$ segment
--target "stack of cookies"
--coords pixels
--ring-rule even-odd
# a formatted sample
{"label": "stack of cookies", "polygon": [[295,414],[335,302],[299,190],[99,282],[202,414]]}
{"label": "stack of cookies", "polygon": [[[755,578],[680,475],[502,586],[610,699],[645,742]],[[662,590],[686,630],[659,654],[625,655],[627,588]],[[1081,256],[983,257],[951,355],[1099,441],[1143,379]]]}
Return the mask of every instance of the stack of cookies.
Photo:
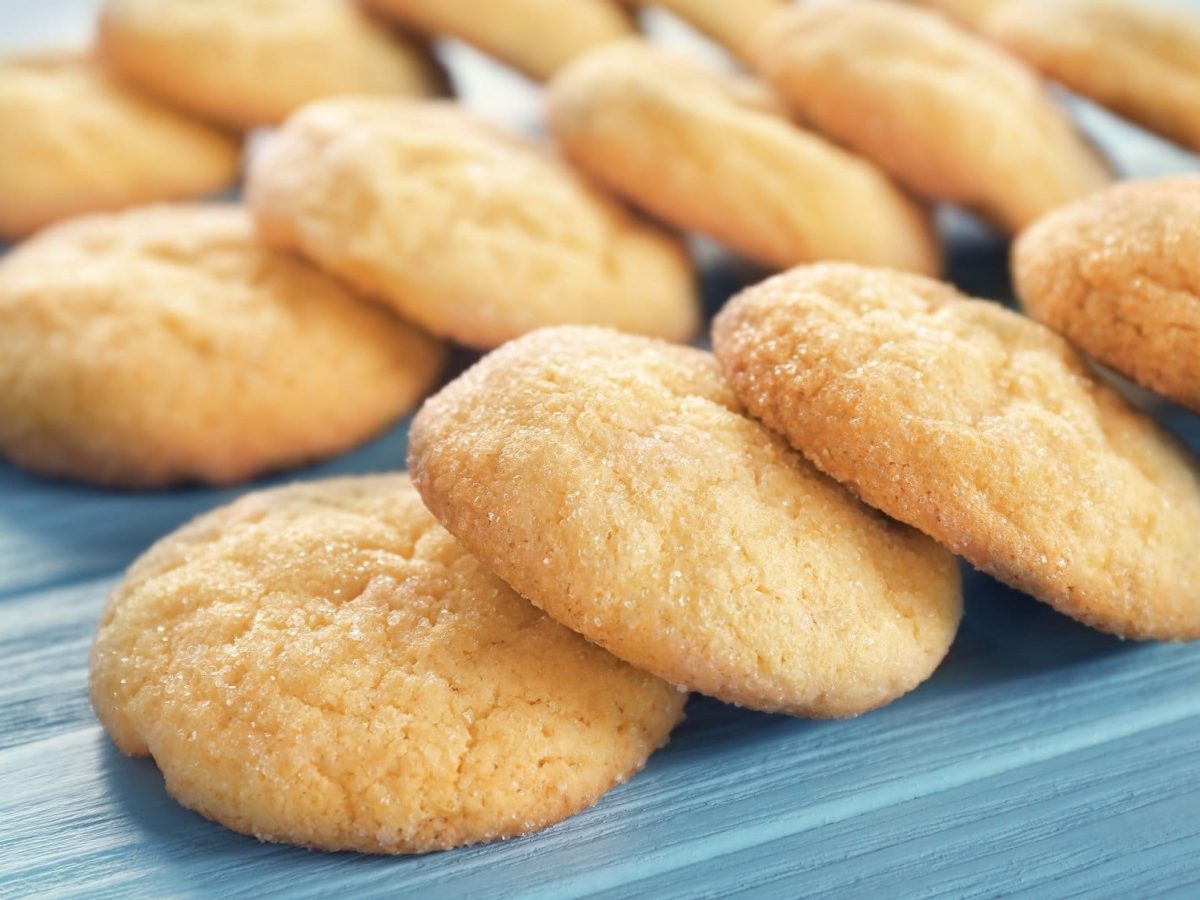
{"label": "stack of cookies", "polygon": [[[760,711],[812,717],[853,717],[893,701],[931,677],[951,647],[964,609],[957,557],[1094,628],[1132,639],[1200,638],[1200,466],[1193,454],[1098,376],[1093,361],[1200,413],[1200,175],[1121,183],[1051,94],[1038,71],[1178,141],[1200,148],[1200,21],[1124,0],[929,2],[941,12],[883,0],[717,2],[665,0],[660,4],[721,43],[755,78],[638,37],[633,9],[609,0],[210,2],[107,0],[93,54],[0,63],[0,234],[29,238],[0,261],[0,454],[37,473],[125,488],[234,483],[348,450],[396,422],[438,386],[450,342],[486,355],[424,402],[412,424],[406,471],[255,491],[161,539],[131,567],[105,609],[91,657],[91,698],[101,722],[122,752],[153,757],[179,802],[244,834],[322,849],[413,854],[533,832],[589,806],[665,745],[691,691]],[[546,83],[546,121],[554,145],[499,129],[445,98],[449,83],[425,42],[450,36]],[[1012,271],[1027,317],[944,284],[937,203],[959,204],[1013,238]],[[777,274],[735,296],[712,322],[711,352],[686,346],[703,327],[687,233],[703,234]],[[233,182],[242,135],[274,127],[247,165],[242,205],[194,202]],[[1145,77],[1116,79],[1102,57],[1125,59]]]}

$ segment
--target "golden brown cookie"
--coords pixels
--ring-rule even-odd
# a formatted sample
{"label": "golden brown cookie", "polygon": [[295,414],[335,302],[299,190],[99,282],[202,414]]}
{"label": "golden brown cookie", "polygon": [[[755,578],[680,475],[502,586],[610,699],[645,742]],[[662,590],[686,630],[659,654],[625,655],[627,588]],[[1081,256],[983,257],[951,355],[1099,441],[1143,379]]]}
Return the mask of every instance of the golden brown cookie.
{"label": "golden brown cookie", "polygon": [[119,84],[89,59],[67,56],[0,59],[0,239],[20,238],[54,221],[78,214],[157,201],[192,197],[217,192],[236,179],[240,149],[229,136],[187,119]]}
{"label": "golden brown cookie", "polygon": [[1060,333],[1087,354],[1141,384],[1200,412],[1200,175],[1183,175],[1148,181],[1124,182],[1049,214],[1023,233],[1013,249],[1013,269],[1017,292],[1029,314]]}
{"label": "golden brown cookie", "polygon": [[634,34],[633,24],[627,13],[611,0],[461,0],[365,0],[368,7],[409,27],[432,36],[446,35],[466,41],[486,53],[538,80],[546,79],[570,60],[598,44]]}
{"label": "golden brown cookie", "polygon": [[704,232],[751,258],[780,268],[815,259],[844,259],[935,273],[941,263],[937,240],[927,214],[872,165],[795,126],[783,116],[770,93],[758,82],[725,74],[691,58],[636,39],[602,46],[566,67],[551,83],[548,96],[549,125],[570,160],[602,183],[676,227]]}
{"label": "golden brown cookie", "polygon": [[974,29],[979,29],[983,24],[987,16],[1010,0],[906,0],[911,2],[942,13],[965,26]]}
{"label": "golden brown cookie", "polygon": [[565,323],[601,324],[678,340],[690,339],[698,325],[697,299],[689,262],[680,244],[638,221],[555,158],[527,140],[501,132],[449,104],[359,99],[318,102],[295,115],[253,161],[247,197],[263,236],[277,247],[297,250],[364,291],[379,298],[433,332],[471,346],[489,347],[541,326]]}
{"label": "golden brown cookie", "polygon": [[788,0],[739,0],[735,3],[728,0],[624,0],[630,4],[655,6],[667,10],[726,48],[738,59],[750,59],[758,29],[771,14],[787,4]]}
{"label": "golden brown cookie", "polygon": [[630,667],[543,615],[472,558],[432,519],[404,474],[338,479],[251,494],[190,524],[161,540],[135,563],[108,602],[91,652],[91,700],[106,730],[124,753],[153,756],[173,797],[205,816],[258,839],[326,849],[386,853],[424,852],[523,834],[548,826],[593,804],[605,791],[640,770],[681,716],[685,695],[658,679]]}
{"label": "golden brown cookie", "polygon": [[1196,11],[1143,0],[1012,0],[985,20],[985,32],[1050,77],[1144,126],[1193,149],[1200,150],[1200,15]]}
{"label": "golden brown cookie", "polygon": [[961,204],[979,212],[1012,233],[1054,207],[1086,195],[1110,181],[1109,170],[1051,100],[1038,78],[1018,61],[933,12],[881,0],[812,0],[777,13],[762,30],[757,59],[758,68],[804,119],[839,142],[883,166],[903,184],[927,198]]}
{"label": "golden brown cookie", "polygon": [[193,480],[223,484],[340,452],[380,431],[414,404],[429,387],[440,369],[444,349],[429,336],[363,299],[308,263],[260,245],[248,217],[239,207],[215,206],[152,206],[120,214],[87,216],[46,230],[0,260],[0,454],[33,471],[108,485],[146,487]]}
{"label": "golden brown cookie", "polygon": [[1065,341],[1044,327],[994,303],[967,299],[948,285],[926,278],[841,264],[800,267],[741,293],[716,319],[713,344],[724,371],[751,412],[870,504],[918,528],[987,572],[1091,626],[1125,637],[1176,640],[1200,637],[1200,470],[1188,452],[1094,377]]}
{"label": "golden brown cookie", "polygon": [[445,82],[430,55],[366,15],[353,0],[210,0],[182,3],[177,0],[105,0],[97,36],[106,61],[137,86],[182,109],[235,129],[279,122],[296,109],[315,100],[340,94],[391,94],[425,96],[441,92]]}
{"label": "golden brown cookie", "polygon": [[481,562],[559,621],[633,664],[687,688],[756,709],[814,716],[850,716],[881,705],[914,688],[933,672],[953,640],[961,613],[960,579],[952,557],[923,536],[862,506],[761,425],[745,416],[709,353],[603,329],[574,327],[539,330],[494,352],[426,403],[414,422],[409,449],[413,480],[431,511]]}

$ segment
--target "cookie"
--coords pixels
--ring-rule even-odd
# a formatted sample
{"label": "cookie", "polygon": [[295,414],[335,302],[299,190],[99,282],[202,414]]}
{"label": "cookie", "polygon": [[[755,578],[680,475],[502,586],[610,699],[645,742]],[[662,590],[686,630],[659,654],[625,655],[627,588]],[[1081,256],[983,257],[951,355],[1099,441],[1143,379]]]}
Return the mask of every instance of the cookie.
{"label": "cookie", "polygon": [[1045,327],[990,302],[972,300],[934,279],[843,264],[797,268],[741,293],[714,322],[713,341],[718,358],[738,395],[753,413],[869,504],[925,532],[981,569],[1093,627],[1131,638],[1190,639],[1200,636],[1200,469],[1188,452],[1092,374],[1065,341]]}
{"label": "cookie", "polygon": [[93,61],[78,56],[0,58],[0,239],[17,239],[57,220],[84,213],[158,201],[193,197],[217,192],[236,180],[240,149],[229,136],[185,118],[118,83]]}
{"label": "cookie", "polygon": [[1200,175],[1183,175],[1148,181],[1124,182],[1049,214],[1022,234],[1013,249],[1013,270],[1017,292],[1028,313],[1064,336],[1084,352],[1127,377],[1200,412]]}
{"label": "cookie", "polygon": [[385,853],[425,852],[533,832],[592,805],[606,790],[639,771],[681,717],[685,695],[658,679],[634,669],[546,617],[473,559],[427,512],[404,474],[328,480],[251,494],[163,538],[134,564],[107,603],[92,652],[90,684],[93,705],[113,741],[128,755],[151,755],[162,771],[168,792],[184,805],[236,831],[267,840],[324,849]]}
{"label": "cookie", "polygon": [[470,346],[487,348],[543,325],[570,323],[601,324],[678,340],[690,339],[699,323],[692,271],[680,244],[642,224],[552,156],[525,139],[503,133],[453,105],[355,98],[322,102],[303,109],[266,145],[251,166],[247,196],[263,237],[275,246],[299,251],[363,291],[385,301],[432,332]]}
{"label": "cookie", "polygon": [[365,0],[368,7],[409,27],[432,36],[444,35],[460,39],[537,80],[548,78],[564,64],[598,44],[634,34],[633,24],[627,13],[610,0],[489,0],[485,4],[473,0]]}
{"label": "cookie", "polygon": [[1194,10],[1135,0],[1056,0],[1052,3],[1011,0],[985,20],[984,32],[1053,79],[1140,124],[1194,150],[1200,150],[1200,15]]}
{"label": "cookie", "polygon": [[570,160],[606,186],[676,227],[706,233],[752,259],[780,268],[815,259],[846,259],[932,273],[939,269],[938,245],[929,217],[874,166],[791,124],[780,112],[769,92],[757,82],[722,73],[694,59],[636,40],[608,44],[575,61],[551,81],[548,97],[548,124]]}
{"label": "cookie", "polygon": [[686,688],[761,710],[816,716],[850,716],[884,704],[918,685],[934,671],[953,639],[962,612],[959,577],[953,558],[927,538],[860,505],[764,427],[745,416],[709,353],[598,328],[565,327],[538,331],[495,351],[425,404],[414,422],[409,448],[413,481],[432,512],[478,559],[551,616],[636,666]]}
{"label": "cookie", "polygon": [[805,120],[837,141],[879,164],[905,185],[926,198],[956,203],[977,211],[1005,230],[1014,233],[1050,209],[1088,194],[1111,180],[1106,166],[1050,99],[1043,85],[1026,66],[984,40],[958,28],[937,13],[882,0],[814,0],[779,12],[763,28],[756,61],[761,72]]}
{"label": "cookie", "polygon": [[234,129],[278,123],[296,109],[314,100],[341,94],[390,94],[424,96],[442,92],[445,80],[427,53],[369,17],[352,0],[210,0],[181,3],[176,0],[106,0],[100,18],[97,40],[106,61],[131,82],[182,109]]}
{"label": "cookie", "polygon": [[942,13],[960,24],[973,29],[979,29],[983,24],[987,16],[1010,0],[907,0],[907,2],[914,3]]}
{"label": "cookie", "polygon": [[681,19],[726,48],[738,59],[747,59],[751,57],[758,29],[770,15],[787,4],[787,0],[740,0],[736,3],[731,3],[727,0],[644,0],[625,0],[625,2],[660,7]]}
{"label": "cookie", "polygon": [[85,217],[47,229],[0,260],[0,454],[32,471],[107,485],[144,488],[188,481],[233,483],[263,472],[331,455],[361,442],[394,421],[423,395],[439,371],[444,350],[432,338],[362,298],[302,260],[267,249],[256,240],[249,217],[237,206],[160,206]]}

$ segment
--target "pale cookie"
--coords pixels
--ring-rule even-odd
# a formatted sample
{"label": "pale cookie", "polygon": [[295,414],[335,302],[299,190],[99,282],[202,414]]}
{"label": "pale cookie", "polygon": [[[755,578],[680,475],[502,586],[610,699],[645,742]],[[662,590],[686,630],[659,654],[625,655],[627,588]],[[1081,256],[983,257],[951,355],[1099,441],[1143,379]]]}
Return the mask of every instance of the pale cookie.
{"label": "pale cookie", "polygon": [[1037,77],[1022,63],[935,13],[883,0],[812,0],[776,14],[761,31],[757,67],[804,119],[839,142],[883,166],[902,183],[929,199],[953,202],[977,211],[1012,233],[1054,207],[1086,195],[1110,181],[1110,171],[1053,102]]}
{"label": "pale cookie", "polygon": [[961,614],[960,581],[953,558],[927,538],[862,506],[765,428],[744,415],[709,353],[601,329],[561,328],[537,332],[497,350],[425,404],[414,423],[409,450],[414,482],[433,513],[479,560],[553,617],[634,665],[685,687],[752,708],[815,716],[850,716],[882,705],[917,686],[933,672],[953,640]]}
{"label": "pale cookie", "polygon": [[1013,269],[1017,292],[1026,310],[1089,355],[1142,385],[1200,412],[1200,175],[1184,175],[1149,181],[1122,183],[1048,215],[1022,234],[1013,251]]}
{"label": "pale cookie", "polygon": [[735,3],[728,0],[624,0],[628,4],[651,5],[664,9],[681,19],[729,50],[738,59],[750,59],[758,30],[769,16],[787,4],[787,0],[739,0]]}
{"label": "pale cookie", "polygon": [[985,20],[985,32],[1052,78],[1150,129],[1195,150],[1200,150],[1200,16],[1195,9],[1172,8],[1147,0],[1014,0]]}
{"label": "pale cookie", "polygon": [[629,15],[611,0],[418,0],[365,0],[367,6],[414,29],[432,36],[445,35],[466,41],[484,52],[538,80],[547,78],[572,59],[599,44],[634,34],[634,27]]}
{"label": "pale cookie", "polygon": [[989,15],[1010,0],[908,0],[908,1],[942,13],[964,26],[974,29],[979,29]]}
{"label": "pale cookie", "polygon": [[177,0],[107,0],[101,14],[97,39],[107,62],[133,83],[180,108],[230,127],[241,129],[280,122],[293,111],[314,100],[341,94],[394,94],[425,97],[444,90],[444,79],[428,54],[367,15],[351,0],[219,0],[184,2]]}
{"label": "pale cookie", "polygon": [[62,57],[0,59],[0,239],[20,238],[52,222],[78,214],[157,201],[193,197],[220,191],[236,180],[240,149],[233,139],[202,124],[196,123],[119,84],[88,58]]}
{"label": "pale cookie", "polygon": [[1128,637],[1176,640],[1200,637],[1200,470],[1187,451],[1093,376],[1065,341],[1044,327],[991,302],[968,300],[948,285],[919,276],[831,263],[797,269],[743,292],[716,318],[713,344],[728,378],[752,412],[868,503],[932,536],[973,564],[1090,626]]}
{"label": "pale cookie", "polygon": [[154,756],[171,794],[184,805],[234,830],[266,840],[326,849],[386,853],[424,852],[529,833],[589,807],[607,790],[639,771],[681,717],[685,695],[664,682],[630,667],[545,616],[477,562],[426,512],[406,475],[337,479],[251,494],[163,538],[134,564],[107,604],[92,652],[90,684],[93,705],[113,741],[125,754]]}
{"label": "pale cookie", "polygon": [[874,166],[791,124],[779,111],[768,91],[756,82],[723,73],[686,56],[633,40],[606,45],[571,64],[551,82],[548,104],[549,125],[568,157],[586,172],[635,203],[677,227],[706,233],[748,257],[780,268],[815,259],[847,259],[930,273],[939,270],[938,243],[927,214]]}
{"label": "pale cookie", "polygon": [[537,145],[484,124],[451,104],[348,99],[317,103],[295,115],[254,160],[249,177],[248,200],[263,236],[275,246],[296,250],[439,335],[476,347],[489,347],[544,325],[568,323],[600,324],[677,340],[690,339],[698,325],[698,306],[691,267],[680,244],[640,222]]}
{"label": "pale cookie", "polygon": [[228,483],[343,451],[382,430],[421,398],[439,371],[444,351],[435,340],[362,298],[302,260],[270,250],[256,241],[249,216],[234,206],[166,206],[82,218],[48,229],[0,260],[0,454],[29,470],[107,485],[145,487],[187,481]]}

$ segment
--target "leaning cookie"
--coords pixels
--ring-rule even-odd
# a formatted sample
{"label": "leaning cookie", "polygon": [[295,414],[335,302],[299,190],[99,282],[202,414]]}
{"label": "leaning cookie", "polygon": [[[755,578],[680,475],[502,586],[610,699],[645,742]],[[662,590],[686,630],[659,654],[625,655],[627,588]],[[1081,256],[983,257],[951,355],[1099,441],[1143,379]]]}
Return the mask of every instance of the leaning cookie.
{"label": "leaning cookie", "polygon": [[118,83],[94,62],[80,56],[0,58],[0,239],[21,238],[50,223],[74,215],[156,201],[188,198],[221,191],[236,179],[240,149],[232,137],[188,119]]}
{"label": "leaning cookie", "polygon": [[0,260],[0,455],[32,471],[107,485],[144,488],[187,481],[228,483],[335,453],[361,442],[394,421],[423,395],[439,371],[444,351],[435,340],[362,298],[302,260],[267,249],[256,240],[249,216],[232,206],[165,206],[71,220],[41,233]]}
{"label": "leaning cookie", "polygon": [[751,258],[780,268],[815,259],[846,259],[929,273],[939,270],[938,243],[927,214],[872,165],[791,124],[780,112],[773,97],[757,82],[725,74],[690,58],[635,39],[606,45],[571,64],[551,82],[548,97],[549,126],[571,160],[590,175],[638,205],[679,228],[704,232]]}
{"label": "leaning cookie", "polygon": [[1051,100],[1039,79],[1022,63],[935,13],[882,0],[813,0],[775,14],[762,29],[756,60],[757,67],[803,118],[819,130],[885,168],[903,184],[928,199],[954,202],[978,211],[1007,231],[1015,232],[1054,207],[1086,195],[1110,181],[1110,171]]}
{"label": "leaning cookie", "polygon": [[985,32],[1048,76],[1152,130],[1196,150],[1200,150],[1200,16],[1196,11],[1139,0],[1012,0],[985,20]]}
{"label": "leaning cookie", "polygon": [[942,13],[965,26],[974,29],[979,29],[987,17],[1010,0],[907,0],[907,1]]}
{"label": "leaning cookie", "polygon": [[367,15],[351,0],[322,0],[318,2],[221,0],[187,3],[172,0],[106,0],[99,19],[98,43],[106,61],[131,82],[177,107],[229,127],[242,129],[282,121],[289,113],[314,100],[340,94],[389,94],[425,96],[442,92],[445,80],[428,54]]}
{"label": "leaning cookie", "polygon": [[1013,249],[1013,269],[1017,292],[1029,314],[1060,333],[1081,350],[1120,373],[1195,410],[1200,411],[1200,175],[1184,175],[1149,181],[1121,183],[1048,215],[1023,233]]}
{"label": "leaning cookie", "polygon": [[727,0],[623,0],[628,4],[659,7],[672,13],[729,50],[736,58],[749,59],[753,50],[758,29],[770,15],[786,4],[788,0],[740,0],[734,4]]}
{"label": "leaning cookie", "polygon": [[123,753],[154,756],[172,796],[188,807],[245,835],[320,849],[386,853],[419,853],[523,834],[548,826],[593,804],[607,790],[638,771],[680,718],[685,695],[650,675],[637,671],[549,619],[476,562],[426,511],[405,475],[336,479],[253,494],[196,520],[158,543],[134,564],[107,604],[91,655],[91,700],[106,730]]}
{"label": "leaning cookie", "polygon": [[743,292],[714,322],[714,347],[728,377],[749,410],[868,503],[930,535],[975,565],[1093,627],[1127,637],[1178,640],[1200,638],[1200,468],[1184,448],[1094,377],[1063,339],[1044,327],[993,303],[965,298],[948,285],[919,276],[831,263],[796,269]]}
{"label": "leaning cookie", "polygon": [[666,235],[643,224],[537,145],[491,127],[453,105],[354,98],[317,103],[296,114],[264,147],[251,166],[247,197],[264,238],[278,247],[297,250],[364,291],[383,300],[434,333],[471,346],[489,347],[541,326],[565,323],[601,324],[676,340],[690,339],[699,324],[692,270],[682,247]]}
{"label": "leaning cookie", "polygon": [[815,716],[849,716],[877,707],[916,687],[937,667],[954,637],[961,613],[960,579],[952,557],[927,538],[862,506],[759,423],[745,417],[709,353],[603,329],[575,328],[544,329],[495,351],[425,404],[414,423],[409,453],[414,482],[433,514],[480,560],[547,613],[630,663],[682,686],[755,709]]}
{"label": "leaning cookie", "polygon": [[486,53],[538,80],[546,79],[570,60],[603,42],[633,35],[634,27],[630,16],[611,0],[472,0],[365,0],[368,7],[409,27],[432,36],[449,36],[466,41]]}

